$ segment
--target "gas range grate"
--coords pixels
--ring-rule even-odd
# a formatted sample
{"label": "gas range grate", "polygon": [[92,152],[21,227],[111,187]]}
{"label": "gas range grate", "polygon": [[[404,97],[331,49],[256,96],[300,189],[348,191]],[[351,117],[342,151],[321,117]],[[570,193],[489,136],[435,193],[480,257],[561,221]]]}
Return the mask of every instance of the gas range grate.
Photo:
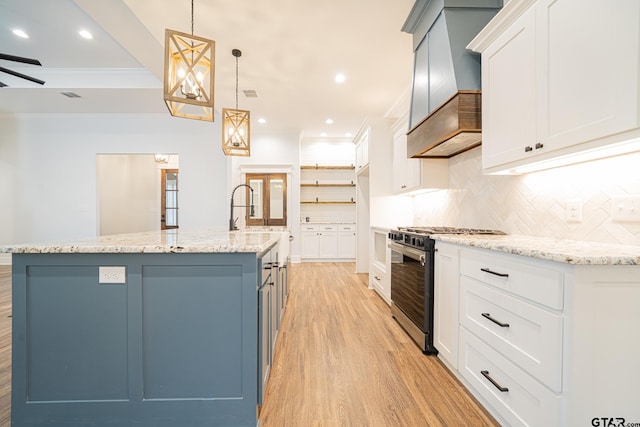
{"label": "gas range grate", "polygon": [[400,231],[424,235],[439,234],[471,234],[494,235],[503,235],[507,234],[499,230],[469,228],[446,227],[441,226],[412,226],[408,227],[398,227],[399,232]]}

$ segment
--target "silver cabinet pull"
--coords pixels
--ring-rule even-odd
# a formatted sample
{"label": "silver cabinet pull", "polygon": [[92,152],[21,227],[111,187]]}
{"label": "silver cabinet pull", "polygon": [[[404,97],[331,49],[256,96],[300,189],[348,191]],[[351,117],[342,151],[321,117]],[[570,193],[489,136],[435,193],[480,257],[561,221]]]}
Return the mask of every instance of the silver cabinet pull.
{"label": "silver cabinet pull", "polygon": [[481,374],[496,387],[499,391],[503,392],[507,392],[510,390],[506,387],[502,386],[493,379],[490,375],[488,371],[484,370],[485,371],[481,371]]}
{"label": "silver cabinet pull", "polygon": [[500,326],[501,327],[507,327],[511,326],[507,323],[504,323],[497,320],[492,317],[491,317],[490,313],[481,313],[481,315],[489,320],[494,323]]}

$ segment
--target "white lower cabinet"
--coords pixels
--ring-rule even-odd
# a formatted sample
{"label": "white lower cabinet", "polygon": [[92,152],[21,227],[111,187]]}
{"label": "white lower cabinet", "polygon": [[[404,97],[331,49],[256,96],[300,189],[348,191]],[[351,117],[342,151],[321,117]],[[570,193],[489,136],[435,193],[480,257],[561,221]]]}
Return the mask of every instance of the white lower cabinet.
{"label": "white lower cabinet", "polygon": [[356,255],[356,228],[355,224],[349,225],[344,225],[340,224],[342,225],[338,225],[337,241],[338,253],[338,257],[341,258],[355,259]]}
{"label": "white lower cabinet", "polygon": [[355,224],[301,224],[301,258],[309,260],[320,260],[324,259],[339,260],[355,260],[356,244]]}
{"label": "white lower cabinet", "polygon": [[436,245],[434,328],[434,340],[439,356],[468,389],[504,425],[531,426],[573,426],[592,425],[592,419],[623,418],[628,422],[640,420],[637,389],[640,381],[640,339],[636,333],[640,325],[640,310],[636,307],[640,297],[640,265],[572,265],[438,241]]}
{"label": "white lower cabinet", "polygon": [[460,352],[459,367],[460,373],[495,410],[500,414],[509,425],[516,426],[561,426],[561,406],[562,398],[542,385],[512,362],[476,336],[461,327],[460,334]]}
{"label": "white lower cabinet", "polygon": [[438,357],[446,362],[453,369],[457,369],[458,359],[458,345],[459,293],[459,248],[448,245],[440,245],[435,253],[434,290],[434,345],[438,350]]}

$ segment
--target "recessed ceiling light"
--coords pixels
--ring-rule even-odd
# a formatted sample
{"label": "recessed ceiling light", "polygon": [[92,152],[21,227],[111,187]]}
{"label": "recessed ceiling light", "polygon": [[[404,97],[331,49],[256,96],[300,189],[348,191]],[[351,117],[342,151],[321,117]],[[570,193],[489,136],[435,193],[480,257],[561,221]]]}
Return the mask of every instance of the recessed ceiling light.
{"label": "recessed ceiling light", "polygon": [[352,134],[350,132],[346,132],[348,133],[345,133],[345,137],[352,137]]}
{"label": "recessed ceiling light", "polygon": [[333,124],[334,122],[331,118],[327,118],[329,119],[326,119],[325,123],[328,124]]}
{"label": "recessed ceiling light", "polygon": [[322,137],[326,137],[327,135],[327,133],[323,132],[319,135]]}
{"label": "recessed ceiling light", "polygon": [[262,118],[259,118],[258,121],[258,123],[264,124],[266,123],[266,119]]}
{"label": "recessed ceiling light", "polygon": [[335,77],[335,82],[339,83],[343,83],[346,79],[346,76],[342,73],[337,73]]}
{"label": "recessed ceiling light", "polygon": [[83,29],[78,31],[78,34],[82,37],[89,40],[92,39],[93,39],[93,35],[87,30]]}
{"label": "recessed ceiling light", "polygon": [[21,38],[28,39],[29,37],[29,35],[27,33],[20,29],[15,29],[11,31],[13,32],[13,34]]}

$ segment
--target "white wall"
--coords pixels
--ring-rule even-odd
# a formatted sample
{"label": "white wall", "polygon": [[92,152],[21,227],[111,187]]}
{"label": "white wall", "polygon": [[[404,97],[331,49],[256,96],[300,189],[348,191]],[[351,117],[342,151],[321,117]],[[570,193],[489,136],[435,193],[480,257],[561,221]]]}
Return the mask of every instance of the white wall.
{"label": "white wall", "polygon": [[227,161],[220,148],[220,121],[217,116],[215,123],[171,117],[167,115],[50,115],[0,116],[0,195],[6,203],[7,209],[0,209],[0,244],[69,239],[96,235],[98,231],[97,212],[96,153],[177,153],[180,157],[180,184],[181,228],[193,228],[205,226],[227,227],[227,210],[223,208],[228,188]]}
{"label": "white wall", "polygon": [[161,171],[158,167],[153,155],[126,155],[111,154],[96,156],[97,170],[97,190],[99,235],[108,235],[156,230],[160,230],[161,176]]}
{"label": "white wall", "polygon": [[[613,221],[611,217],[611,197],[619,195],[640,195],[640,153],[621,156],[518,176],[493,176],[481,174],[481,148],[477,148],[449,160],[449,179],[451,189],[414,197],[414,225],[439,225],[501,229],[510,234],[516,234],[621,244],[640,245],[640,223]],[[571,199],[580,199],[583,207],[582,222],[567,222],[566,217],[566,202]]]}

